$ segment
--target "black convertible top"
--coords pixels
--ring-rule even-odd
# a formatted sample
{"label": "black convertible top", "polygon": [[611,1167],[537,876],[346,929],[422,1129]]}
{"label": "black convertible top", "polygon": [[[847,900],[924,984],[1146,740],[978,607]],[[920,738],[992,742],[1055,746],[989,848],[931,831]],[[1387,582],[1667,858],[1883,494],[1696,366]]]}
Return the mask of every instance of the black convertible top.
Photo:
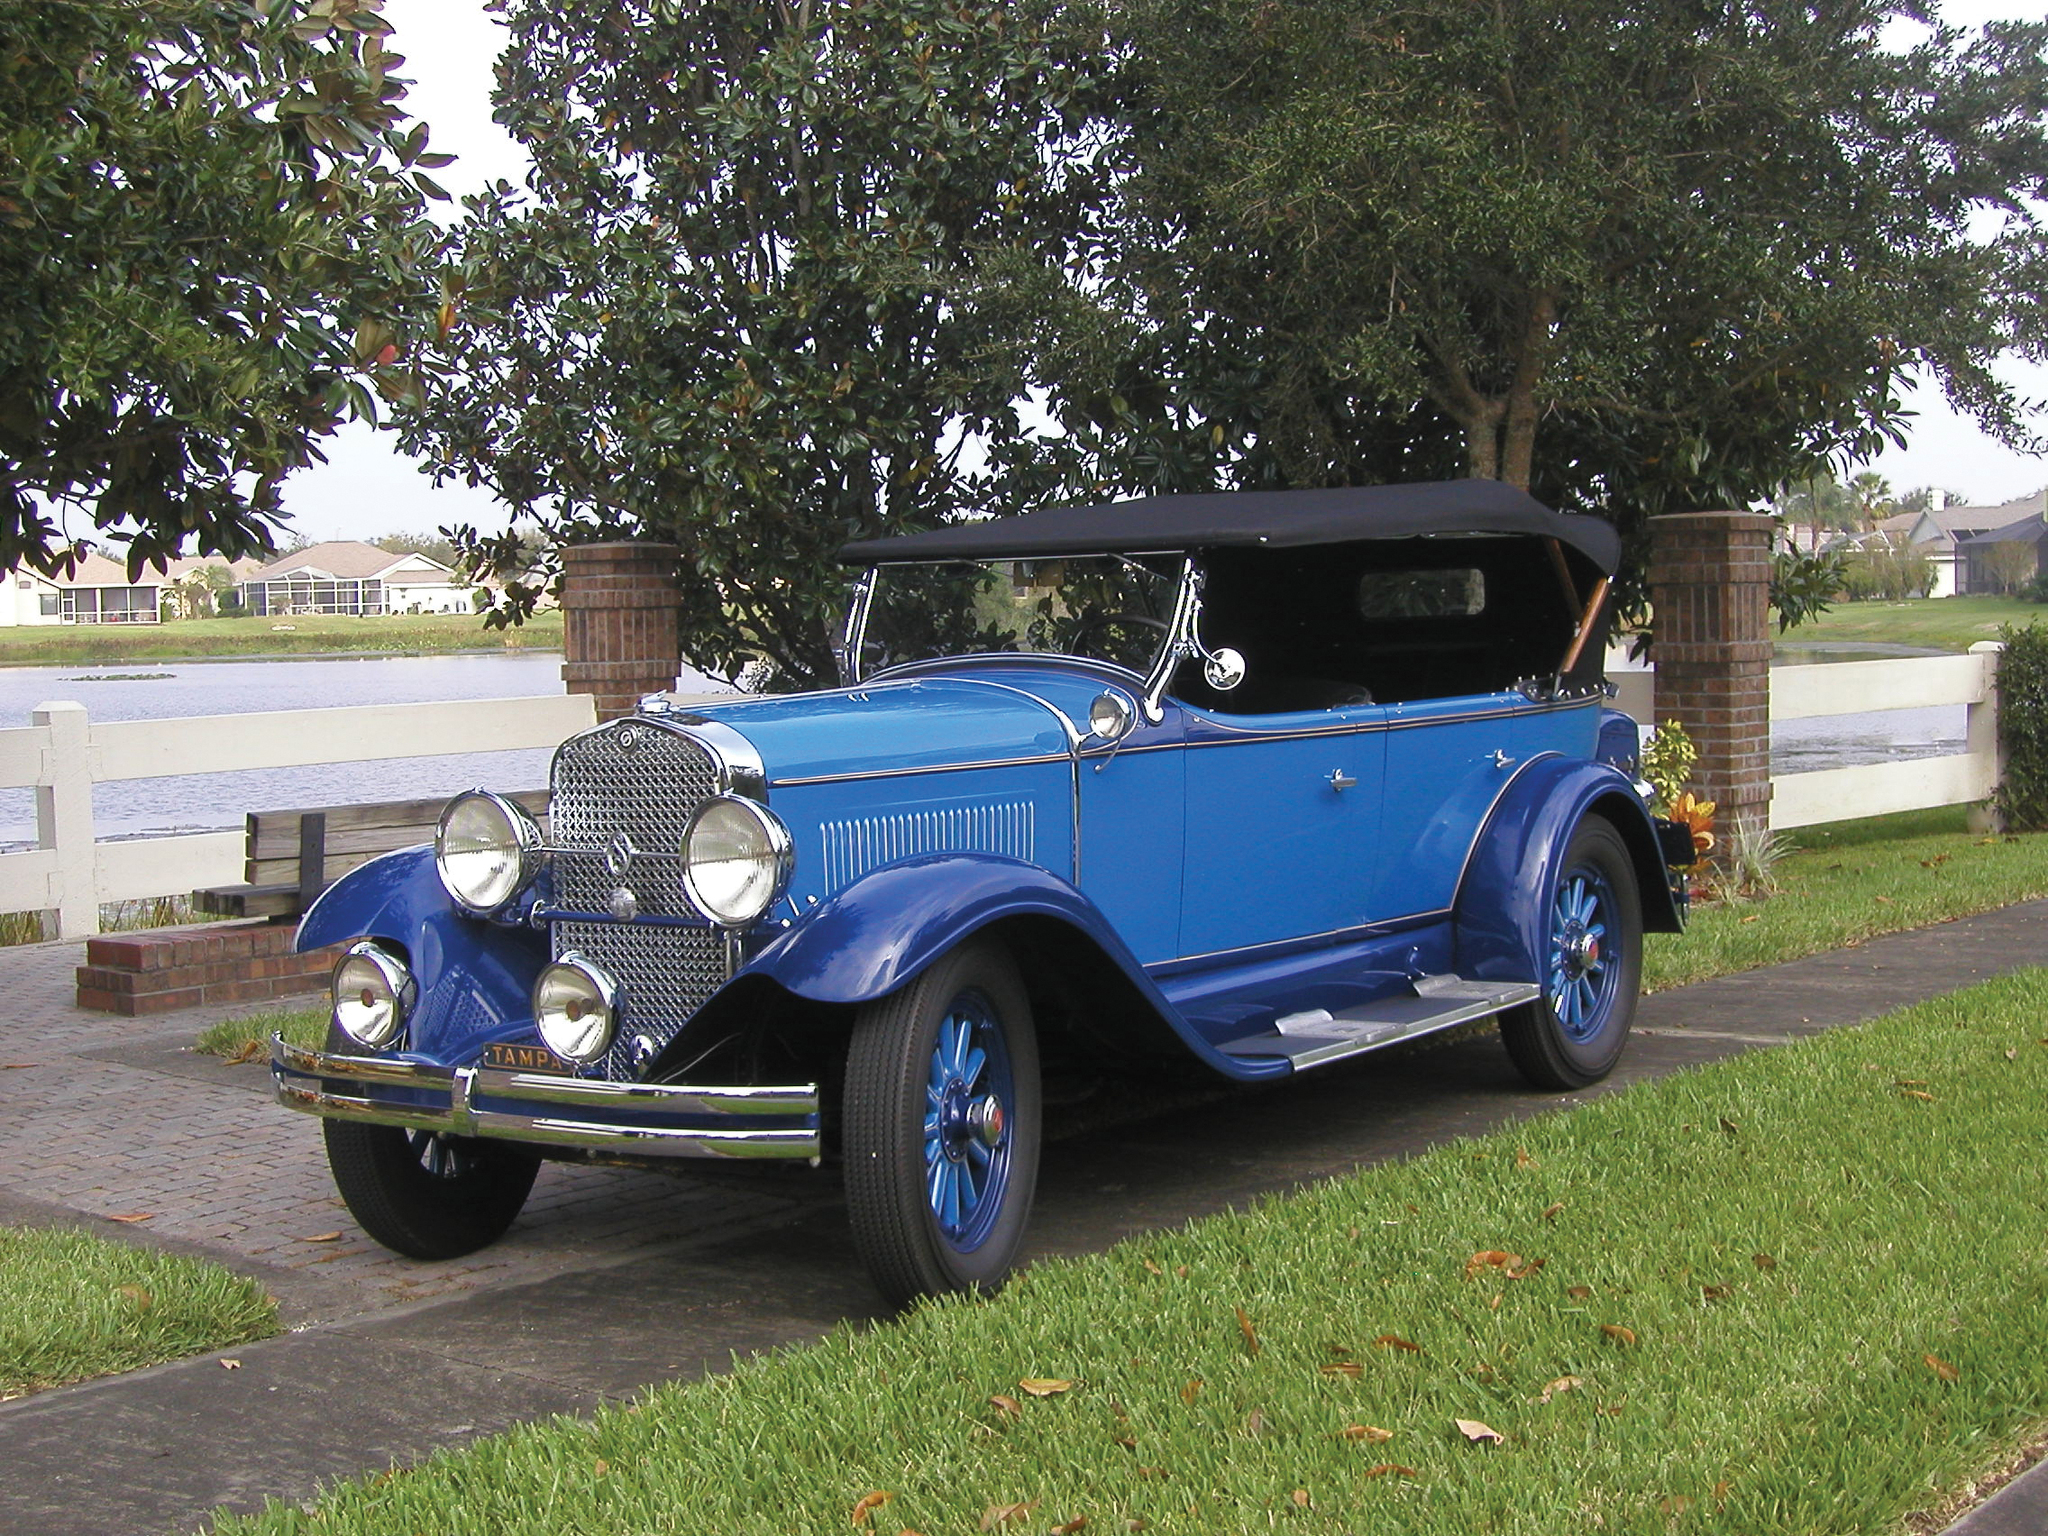
{"label": "black convertible top", "polygon": [[1557,538],[1610,575],[1618,563],[1621,542],[1613,526],[1595,517],[1559,514],[1503,481],[1467,479],[1372,487],[1166,495],[1092,506],[1055,508],[1014,516],[956,524],[920,533],[847,544],[839,553],[846,564],[869,565],[956,559],[1028,558],[1095,553],[1161,552],[1230,546],[1304,546],[1444,534],[1521,534]]}

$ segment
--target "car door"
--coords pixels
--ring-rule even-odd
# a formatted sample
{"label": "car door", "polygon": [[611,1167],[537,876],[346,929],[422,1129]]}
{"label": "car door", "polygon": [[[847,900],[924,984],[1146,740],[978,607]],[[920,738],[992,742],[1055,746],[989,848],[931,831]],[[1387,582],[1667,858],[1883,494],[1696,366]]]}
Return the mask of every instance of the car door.
{"label": "car door", "polygon": [[1234,716],[1185,708],[1186,840],[1179,943],[1182,956],[1197,956],[1356,927],[1366,920],[1374,884],[1374,848],[1379,833],[1387,718],[1385,708],[1365,705],[1278,714]]}
{"label": "car door", "polygon": [[1180,711],[1168,710],[1158,723],[1145,721],[1132,700],[1135,728],[1115,745],[1096,744],[1080,753],[1076,766],[1076,884],[1109,921],[1142,964],[1174,959],[1179,953],[1186,782]]}

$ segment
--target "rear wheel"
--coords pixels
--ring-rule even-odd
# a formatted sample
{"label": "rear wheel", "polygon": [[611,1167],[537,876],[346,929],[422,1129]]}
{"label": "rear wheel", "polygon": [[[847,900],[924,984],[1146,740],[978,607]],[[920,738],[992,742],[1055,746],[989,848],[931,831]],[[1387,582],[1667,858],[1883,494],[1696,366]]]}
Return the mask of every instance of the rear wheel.
{"label": "rear wheel", "polygon": [[852,1037],[844,1099],[844,1142],[849,1211],[855,1245],[880,1290],[898,1305],[923,1295],[996,1290],[1009,1270],[1028,1222],[1038,1163],[1041,1098],[1036,1040],[1027,996],[1008,953],[990,942],[970,942],[946,954],[906,987],[861,1009]]}
{"label": "rear wheel", "polygon": [[1574,832],[1546,909],[1547,924],[1539,1000],[1500,1015],[1501,1036],[1515,1065],[1531,1084],[1565,1090],[1583,1087],[1607,1077],[1625,1046],[1639,991],[1641,958],[1641,905],[1634,867],[1619,833],[1604,818],[1587,817]]}
{"label": "rear wheel", "polygon": [[540,1158],[523,1149],[428,1131],[328,1119],[323,1124],[326,1149],[336,1185],[350,1213],[374,1240],[399,1253],[419,1259],[440,1260],[463,1256],[496,1242],[519,1214],[535,1180]]}

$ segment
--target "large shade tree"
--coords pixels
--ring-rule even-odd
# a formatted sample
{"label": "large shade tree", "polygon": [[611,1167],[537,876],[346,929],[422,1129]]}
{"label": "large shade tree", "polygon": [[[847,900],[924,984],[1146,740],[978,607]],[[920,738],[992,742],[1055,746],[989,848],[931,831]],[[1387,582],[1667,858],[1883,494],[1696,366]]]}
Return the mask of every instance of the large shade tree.
{"label": "large shade tree", "polygon": [[375,413],[374,390],[407,391],[411,333],[433,328],[433,228],[420,217],[431,184],[424,126],[408,123],[376,0],[0,0],[0,567],[60,568],[81,540],[124,549],[132,568],[185,550],[235,556],[273,548],[282,478],[317,456],[319,439],[349,415]]}
{"label": "large shade tree", "polygon": [[1647,512],[1747,504],[1828,454],[1863,455],[1901,428],[1904,376],[1919,367],[2008,442],[2030,440],[2024,408],[1990,371],[2000,352],[2045,353],[2043,217],[2046,26],[1998,23],[1977,34],[1915,25],[1912,0],[1560,0],[1544,5],[1473,0],[1110,0],[1088,15],[1118,71],[1125,164],[1120,226],[1098,248],[1096,324],[1068,337],[1066,417],[1084,473],[1124,486],[1317,485],[1453,474],[1499,477],[1630,524]]}
{"label": "large shade tree", "polygon": [[[785,686],[830,678],[840,587],[831,555],[846,540],[935,522],[990,503],[987,451],[1026,434],[1017,414],[1040,339],[1032,316],[1060,286],[1061,257],[1097,186],[1074,133],[1087,122],[1072,73],[1014,7],[993,0],[508,0],[497,115],[534,156],[527,190],[500,187],[471,201],[450,283],[441,377],[407,431],[440,471],[488,486],[558,545],[631,535],[680,545],[681,649],[700,668],[730,674],[751,657],[774,661]],[[525,563],[514,537],[461,529],[471,559],[512,573]],[[516,580],[493,619],[517,619],[537,594]]]}

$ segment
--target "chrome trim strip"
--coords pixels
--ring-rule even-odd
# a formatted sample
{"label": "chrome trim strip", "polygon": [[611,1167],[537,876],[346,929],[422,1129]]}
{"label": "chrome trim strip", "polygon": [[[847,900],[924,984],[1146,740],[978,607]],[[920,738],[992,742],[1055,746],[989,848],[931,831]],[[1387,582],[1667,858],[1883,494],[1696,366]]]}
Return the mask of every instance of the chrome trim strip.
{"label": "chrome trim strip", "polygon": [[1292,936],[1251,945],[1186,955],[1147,964],[1142,968],[1155,982],[1176,977],[1180,973],[1174,968],[1235,956],[1248,959],[1279,958],[1292,951],[1375,937],[1392,937],[1411,928],[1453,916],[1454,906],[1310,934]]}
{"label": "chrome trim strip", "polygon": [[1084,735],[1068,715],[1048,700],[1021,687],[980,677],[965,677],[951,680],[1000,690],[1020,696],[1043,707],[1059,721],[1067,738],[1070,752],[1077,749]]}
{"label": "chrome trim strip", "polygon": [[1064,764],[1072,761],[1069,753],[958,763],[948,763],[887,770],[877,770],[792,778],[778,778],[769,785],[771,789],[965,771],[983,769],[1046,764]]}
{"label": "chrome trim strip", "polygon": [[[629,1151],[651,1156],[818,1159],[821,1149],[817,1085],[762,1087],[712,1087],[666,1084],[623,1084],[469,1065],[453,1069],[422,1063],[336,1054],[294,1045],[273,1035],[271,1057],[276,1099],[286,1107],[331,1118],[439,1131],[451,1134]],[[644,1111],[728,1118],[738,1123],[730,1127],[684,1128],[527,1114],[477,1107],[478,1098],[502,1098],[583,1108],[595,1115]],[[368,1093],[346,1090],[381,1084],[449,1092],[449,1106],[393,1104]],[[806,1127],[755,1128],[746,1121],[759,1116],[809,1117]],[[288,1073],[326,1082],[288,1081]]]}

